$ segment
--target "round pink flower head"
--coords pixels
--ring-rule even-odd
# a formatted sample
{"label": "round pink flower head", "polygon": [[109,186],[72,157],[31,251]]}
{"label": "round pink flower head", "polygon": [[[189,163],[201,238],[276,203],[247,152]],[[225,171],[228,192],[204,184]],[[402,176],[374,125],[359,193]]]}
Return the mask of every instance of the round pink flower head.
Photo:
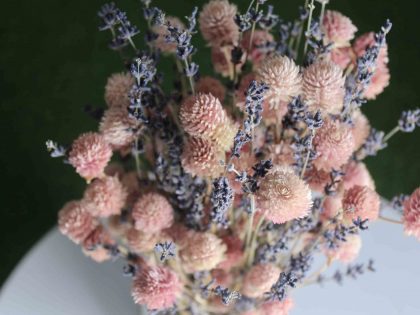
{"label": "round pink flower head", "polygon": [[364,93],[364,97],[365,97],[370,100],[374,99],[383,92],[390,82],[390,74],[387,65],[385,65],[377,67],[371,79],[371,81]]}
{"label": "round pink flower head", "polygon": [[239,237],[232,235],[228,235],[223,237],[222,238],[227,247],[227,250],[225,255],[225,259],[220,263],[219,263],[217,267],[226,270],[228,270],[240,264],[242,261],[244,255],[243,248],[243,243]]}
{"label": "round pink flower head", "polygon": [[132,296],[136,304],[144,305],[150,310],[160,310],[171,307],[174,305],[177,298],[181,294],[182,288],[182,284],[177,275],[167,267],[159,266],[143,266],[134,278],[132,288]]}
{"label": "round pink flower head", "polygon": [[404,216],[403,214],[404,230],[406,235],[413,236],[420,240],[420,186],[412,193],[408,200],[405,201],[404,206]]}
{"label": "round pink flower head", "polygon": [[323,210],[321,214],[321,218],[323,221],[332,219],[337,216],[337,215],[342,209],[342,194],[337,194],[339,195],[332,196],[328,196],[324,199],[323,206]]}
{"label": "round pink flower head", "polygon": [[369,122],[367,118],[360,110],[357,110],[353,112],[352,122],[353,121],[352,133],[354,138],[355,150],[359,149],[364,143],[369,135],[370,131],[370,126]]}
{"label": "round pink flower head", "polygon": [[97,133],[90,132],[80,135],[73,143],[69,155],[69,163],[75,168],[77,173],[88,181],[92,180],[94,178],[102,176],[105,168],[110,160],[112,155],[112,150],[109,144],[105,140],[103,136]]}
{"label": "round pink flower head", "polygon": [[266,100],[272,103],[278,103],[281,101],[287,102],[300,94],[302,86],[302,78],[298,67],[293,60],[285,56],[282,56],[278,54],[273,54],[262,61],[259,67],[256,71],[256,80],[267,84],[269,88],[265,95]]}
{"label": "round pink flower head", "polygon": [[95,228],[97,226],[97,222],[91,214],[90,214],[88,205],[84,202],[80,201],[70,201],[64,205],[62,209],[58,212],[58,224],[60,232],[70,238],[74,242],[78,244],[85,240],[89,235]]}
{"label": "round pink flower head", "polygon": [[135,139],[137,135],[139,124],[137,120],[133,118],[129,117],[128,111],[124,108],[118,107],[112,107],[105,111],[105,112],[100,123],[99,128],[100,133],[102,134],[104,138],[112,147],[112,148],[117,150],[125,147],[131,144]]}
{"label": "round pink flower head", "polygon": [[105,229],[101,224],[96,228],[95,228],[83,242],[83,253],[91,258],[95,261],[99,263],[109,260],[111,257],[109,250],[104,247],[107,245],[112,245],[116,243],[111,237],[111,236]]}
{"label": "round pink flower head", "polygon": [[251,48],[248,54],[248,60],[253,62],[254,67],[260,63],[264,58],[266,58],[268,53],[260,47],[264,45],[268,42],[273,42],[274,38],[272,34],[265,30],[255,30],[254,33],[251,46],[250,45],[251,35],[251,31],[246,32],[243,36],[242,41],[242,47],[246,52],[250,46]]}
{"label": "round pink flower head", "polygon": [[293,169],[288,166],[276,166],[263,179],[260,184],[260,188],[256,193],[258,209],[262,211],[266,218],[277,224],[280,224],[294,219],[301,218],[307,215],[312,205],[311,192],[308,185],[296,175]]}
{"label": "round pink flower head", "polygon": [[202,138],[214,142],[223,150],[227,151],[232,145],[237,129],[223,108],[219,100],[211,94],[197,94],[199,95],[187,98],[182,105],[180,111],[180,120],[186,132],[193,136]]}
{"label": "round pink flower head", "polygon": [[321,110],[321,112],[332,114],[339,114],[343,106],[345,90],[344,86],[345,82],[345,77],[341,68],[332,62],[321,60],[323,61],[318,61],[312,64],[304,70],[303,77],[303,96],[304,100],[312,111]]}
{"label": "round pink flower head", "polygon": [[221,165],[221,161],[224,161],[224,154],[212,143],[204,139],[193,137],[189,137],[184,147],[181,159],[182,165],[185,171],[195,176],[215,178],[219,176],[223,170],[223,166]]}
{"label": "round pink flower head", "polygon": [[[369,32],[357,37],[353,44],[353,50],[356,56],[358,57],[362,57],[365,53],[367,49],[368,48],[372,47],[375,43],[375,33],[373,32]],[[388,51],[388,46],[385,44],[380,50],[377,62],[377,66],[381,67],[389,62]]]}
{"label": "round pink flower head", "polygon": [[328,10],[325,13],[322,24],[322,28],[324,32],[328,43],[334,43],[334,47],[344,47],[349,45],[354,36],[357,31],[357,27],[353,25],[352,21],[347,17],[336,11]]}
{"label": "round pink flower head", "polygon": [[337,65],[342,69],[346,69],[348,65],[352,62],[352,48],[350,47],[342,47],[344,48],[340,48],[332,49],[330,53],[330,59],[333,63]]}
{"label": "round pink flower head", "polygon": [[90,205],[89,210],[93,216],[106,217],[113,215],[119,214],[124,206],[127,198],[127,193],[123,186],[117,177],[106,176],[95,180],[88,185],[84,194],[84,200]]}
{"label": "round pink flower head", "polygon": [[195,86],[196,93],[211,94],[222,102],[224,101],[225,97],[226,90],[225,88],[220,81],[212,77],[208,76],[202,76],[197,82]]}
{"label": "round pink flower head", "polygon": [[128,194],[127,201],[127,205],[132,206],[139,197],[140,195],[140,185],[138,175],[136,171],[132,171],[124,174],[121,179],[121,182],[126,190]]}
{"label": "round pink flower head", "polygon": [[245,295],[249,297],[254,298],[263,297],[264,293],[269,292],[273,284],[278,280],[280,273],[280,269],[272,264],[259,264],[253,266],[247,273],[244,278],[242,290],[241,292]]}
{"label": "round pink flower head", "polygon": [[[211,62],[213,66],[215,72],[219,74],[224,77],[229,77],[233,78],[234,72],[234,67],[231,61],[231,54],[234,47],[233,45],[219,47],[214,45],[211,50]],[[243,55],[239,63],[235,65],[236,70],[237,74],[241,72],[241,68],[245,61],[245,55]]]}
{"label": "round pink flower head", "polygon": [[[152,42],[152,45],[164,53],[176,53],[177,44],[166,40],[166,36],[170,34],[165,25],[157,25],[152,28],[153,33],[158,37]],[[184,30],[185,26],[179,18],[171,16],[165,16],[165,22],[169,22],[171,26],[178,28],[180,30]]]}
{"label": "round pink flower head", "polygon": [[331,179],[330,177],[330,173],[323,170],[318,170],[317,168],[313,167],[312,168],[306,171],[305,174],[305,178],[311,190],[321,193],[325,192],[325,186],[329,183]]}
{"label": "round pink flower head", "polygon": [[129,248],[134,252],[138,254],[151,251],[153,250],[155,246],[159,241],[159,234],[145,233],[137,230],[133,228],[126,231],[126,237]]}
{"label": "round pink flower head", "polygon": [[193,233],[186,241],[185,246],[181,249],[179,253],[182,265],[186,272],[191,273],[198,271],[210,270],[216,267],[219,263],[223,261],[226,249],[226,245],[216,235],[206,232],[208,233]]}
{"label": "round pink flower head", "polygon": [[352,160],[344,169],[345,173],[343,180],[343,187],[347,190],[356,185],[362,186],[366,186],[375,191],[375,185],[374,181],[369,172],[365,164],[361,162],[358,163]]}
{"label": "round pink flower head", "polygon": [[313,163],[317,169],[322,169],[328,172],[334,169],[339,169],[342,165],[346,164],[354,149],[354,139],[350,127],[338,121],[327,118],[324,122],[323,126],[317,130],[313,142],[316,151],[318,155]]}
{"label": "round pink flower head", "polygon": [[135,228],[145,233],[155,233],[160,231],[171,226],[174,220],[173,209],[171,205],[165,197],[158,193],[153,192],[149,192],[140,197],[133,206],[132,215],[135,222]]}
{"label": "round pink flower head", "polygon": [[286,299],[280,302],[281,301],[272,301],[266,302],[261,306],[262,314],[265,315],[288,315],[294,304],[292,300],[293,299],[287,298]]}
{"label": "round pink flower head", "polygon": [[130,73],[115,73],[110,76],[105,87],[105,101],[109,107],[117,107],[126,108],[130,105],[129,94],[135,82],[134,79]]}
{"label": "round pink flower head", "polygon": [[234,20],[237,12],[237,8],[236,5],[231,4],[226,0],[212,0],[204,6],[199,16],[200,30],[204,39],[209,42],[213,46],[221,46],[227,44],[236,44],[239,37],[239,29]]}
{"label": "round pink flower head", "polygon": [[349,189],[345,191],[342,203],[344,214],[344,218],[347,220],[354,220],[359,217],[363,220],[367,219],[371,221],[375,220],[379,217],[380,203],[380,198],[378,194],[373,190],[366,186],[362,186],[356,185]]}
{"label": "round pink flower head", "polygon": [[327,249],[324,253],[332,260],[337,260],[343,263],[348,264],[354,261],[358,256],[362,245],[362,241],[360,236],[356,234],[345,237],[347,238],[345,242],[340,242],[339,247],[335,249]]}

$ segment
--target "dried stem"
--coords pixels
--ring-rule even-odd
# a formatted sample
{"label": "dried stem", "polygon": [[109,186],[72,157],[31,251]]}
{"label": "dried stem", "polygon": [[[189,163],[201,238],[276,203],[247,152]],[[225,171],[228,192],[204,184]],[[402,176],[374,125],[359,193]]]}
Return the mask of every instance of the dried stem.
{"label": "dried stem", "polygon": [[381,214],[379,217],[379,219],[380,219],[387,222],[397,224],[403,224],[403,222],[402,221],[396,220],[382,216]]}
{"label": "dried stem", "polygon": [[[311,0],[311,2],[308,7],[309,9],[309,14],[307,28],[307,32],[309,32],[311,28],[312,19],[313,15],[313,12],[315,7],[314,2],[314,0]],[[308,46],[308,40],[306,39],[305,43],[303,56],[305,56],[307,52]]]}
{"label": "dried stem", "polygon": [[383,141],[385,143],[393,136],[400,131],[400,128],[401,127],[398,126],[394,127],[389,133],[384,136]]}

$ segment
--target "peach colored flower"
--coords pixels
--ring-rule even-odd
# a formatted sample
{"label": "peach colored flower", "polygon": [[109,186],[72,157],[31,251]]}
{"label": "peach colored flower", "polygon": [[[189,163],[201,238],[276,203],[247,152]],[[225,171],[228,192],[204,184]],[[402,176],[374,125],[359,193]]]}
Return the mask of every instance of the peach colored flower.
{"label": "peach colored flower", "polygon": [[98,224],[94,217],[90,213],[88,206],[85,202],[79,201],[70,201],[65,204],[58,214],[58,224],[60,232],[65,235],[69,238],[74,242],[78,244],[84,241],[95,228]]}
{"label": "peach colored flower", "polygon": [[135,303],[145,305],[150,310],[154,309],[159,310],[172,307],[175,303],[177,297],[181,295],[182,288],[182,284],[175,272],[166,267],[158,266],[156,267],[146,266],[141,268],[139,272],[135,277],[133,281],[132,292],[132,296]]}
{"label": "peach colored flower", "polygon": [[305,176],[306,182],[308,183],[311,190],[321,193],[324,193],[325,189],[325,186],[331,181],[330,177],[330,173],[323,170],[318,170],[317,168],[313,167],[312,168],[306,171]]}
{"label": "peach colored flower", "polygon": [[291,167],[285,166],[276,166],[261,180],[260,187],[256,194],[257,200],[257,208],[260,209],[267,219],[279,224],[295,219],[303,217],[307,215],[312,205],[311,192],[307,184],[296,175]]}
{"label": "peach colored flower", "polygon": [[375,191],[375,185],[374,181],[369,172],[365,164],[361,162],[358,163],[352,160],[344,169],[345,174],[343,178],[343,188],[348,189],[356,185],[362,186],[366,186]]}
{"label": "peach colored flower", "polygon": [[195,87],[196,93],[211,94],[222,102],[223,102],[225,98],[226,90],[225,88],[220,81],[212,77],[208,76],[202,76],[196,83]]}
{"label": "peach colored flower", "polygon": [[120,163],[116,162],[110,162],[105,168],[104,172],[106,176],[116,176],[120,179],[121,179],[125,171],[124,172],[124,168]]}
{"label": "peach colored flower", "polygon": [[389,85],[390,81],[390,74],[387,65],[383,65],[377,67],[371,79],[371,81],[364,93],[364,97],[365,97],[370,100],[375,99],[376,99],[377,96],[383,92],[385,88]]}
{"label": "peach colored flower", "polygon": [[111,237],[111,236],[105,229],[101,224],[96,228],[95,228],[83,242],[83,253],[95,261],[99,263],[109,260],[111,257],[109,250],[104,247],[106,245],[112,245],[116,243]]}
{"label": "peach colored flower", "polygon": [[359,149],[362,146],[369,135],[370,131],[370,126],[369,121],[365,115],[359,110],[357,110],[353,112],[352,118],[353,122],[352,131],[353,136],[355,145],[355,150]]}
{"label": "peach colored flower", "polygon": [[343,47],[341,48],[336,48],[331,50],[330,55],[330,60],[335,64],[339,66],[343,70],[347,68],[352,61],[353,57],[352,55],[353,53],[352,48],[348,47]]}
{"label": "peach colored flower", "polygon": [[222,262],[219,263],[217,267],[226,270],[228,270],[239,265],[240,264],[242,260],[244,255],[243,248],[243,243],[240,238],[234,235],[228,235],[221,238],[226,245],[227,247],[225,258]]}
{"label": "peach colored flower", "polygon": [[251,268],[244,277],[242,290],[240,291],[247,296],[253,298],[263,297],[264,293],[269,292],[273,284],[278,280],[280,273],[280,269],[276,266],[272,264],[259,264],[251,267]]}
{"label": "peach colored flower", "polygon": [[343,208],[342,203],[342,193],[338,193],[337,195],[333,196],[328,196],[324,199],[323,206],[323,210],[321,214],[321,218],[323,221],[328,220],[330,220],[337,216],[337,215],[342,209]]}
{"label": "peach colored flower", "polygon": [[[177,44],[166,40],[166,36],[170,34],[165,25],[157,25],[152,27],[153,32],[157,37],[152,44],[163,53],[176,53]],[[165,16],[165,22],[169,22],[171,26],[177,27],[180,30],[184,30],[185,26],[179,18],[171,16]]]}
{"label": "peach colored flower", "polygon": [[327,43],[334,43],[334,47],[343,47],[348,46],[350,42],[354,37],[354,36],[357,31],[357,27],[353,25],[352,21],[347,17],[336,11],[328,10],[325,13],[322,24],[322,27]]}
{"label": "peach colored flower", "polygon": [[404,212],[403,216],[404,230],[406,235],[413,236],[420,240],[420,186],[412,193],[408,200],[405,201],[404,206]]}
{"label": "peach colored flower", "polygon": [[205,5],[200,13],[199,18],[200,30],[204,39],[209,42],[213,46],[219,46],[227,44],[236,44],[239,37],[239,29],[234,20],[237,10],[236,5],[231,4],[226,0],[212,0]]}
{"label": "peach colored flower", "polygon": [[127,199],[127,204],[131,206],[136,202],[140,195],[140,184],[138,176],[136,171],[132,171],[124,174],[123,175],[121,179],[121,182],[123,185],[128,194]]}
{"label": "peach colored flower", "polygon": [[314,147],[318,155],[316,159],[313,162],[314,166],[318,169],[324,170],[328,172],[334,169],[339,169],[342,165],[346,164],[354,150],[354,140],[349,126],[338,121],[327,118],[324,122],[323,126],[317,130],[313,142]]}
{"label": "peach colored flower", "polygon": [[337,260],[342,262],[348,264],[354,261],[358,256],[362,245],[362,241],[360,236],[356,234],[352,235],[346,237],[346,242],[340,242],[339,247],[335,249],[326,249],[325,254],[332,260]]}
{"label": "peach colored flower", "polygon": [[330,61],[317,61],[305,69],[303,73],[303,98],[310,110],[314,111],[319,110],[326,113],[333,114],[339,114],[341,111],[343,106],[345,90],[344,86],[345,82],[345,77],[341,68],[332,62]]}
{"label": "peach colored flower", "polygon": [[281,301],[273,301],[265,302],[261,307],[262,315],[288,315],[291,308],[293,308],[294,303],[293,303],[292,299],[288,298],[286,298],[286,299],[280,302]]}
{"label": "peach colored flower", "polygon": [[166,198],[162,195],[158,193],[153,192],[149,192],[140,197],[133,206],[132,215],[135,224],[135,228],[145,233],[155,233],[160,231],[171,226],[174,220],[173,209],[171,205]]}
{"label": "peach colored flower", "polygon": [[81,135],[73,142],[69,155],[69,163],[75,168],[77,173],[88,181],[92,180],[94,178],[103,176],[104,170],[111,158],[112,154],[111,148],[102,135],[97,133],[89,132]]}
{"label": "peach colored flower", "polygon": [[129,94],[135,82],[134,79],[130,73],[115,73],[110,76],[107,81],[105,88],[105,101],[109,107],[117,107],[126,108],[130,105]]}
{"label": "peach colored flower", "polygon": [[356,185],[344,192],[344,196],[342,202],[344,214],[344,218],[347,220],[354,220],[359,217],[363,220],[367,219],[371,221],[375,220],[379,217],[380,203],[380,199],[378,194],[373,190],[366,186],[362,186]]}
{"label": "peach colored flower", "polygon": [[84,194],[84,200],[90,205],[89,210],[93,216],[106,217],[113,215],[119,214],[124,206],[127,198],[127,193],[123,186],[117,177],[106,176],[95,180],[88,185]]}
{"label": "peach colored flower", "polygon": [[179,255],[182,265],[186,272],[191,273],[198,271],[210,270],[216,267],[219,263],[223,261],[226,250],[226,245],[216,235],[209,233],[200,233],[196,232],[191,234],[187,240],[185,246],[179,251]]}
{"label": "peach colored flower", "polygon": [[[255,30],[252,40],[251,49],[248,54],[248,60],[252,61],[254,67],[256,66],[267,57],[268,53],[263,50],[261,46],[265,45],[268,42],[273,42],[274,38],[272,34],[265,30]],[[247,51],[250,46],[251,35],[251,31],[247,31],[243,36],[241,44],[244,51]]]}
{"label": "peach colored flower", "polygon": [[159,241],[159,235],[151,233],[145,233],[137,230],[133,228],[126,230],[126,235],[127,243],[129,247],[134,253],[141,254],[145,252],[148,252],[153,250],[155,246]]}

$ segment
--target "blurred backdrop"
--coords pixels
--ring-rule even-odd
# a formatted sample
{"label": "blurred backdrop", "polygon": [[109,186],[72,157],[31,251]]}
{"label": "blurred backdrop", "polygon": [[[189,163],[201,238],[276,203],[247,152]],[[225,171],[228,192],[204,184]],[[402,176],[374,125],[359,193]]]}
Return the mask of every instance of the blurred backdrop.
{"label": "blurred backdrop", "polygon": [[[55,224],[57,212],[66,201],[81,197],[85,183],[69,166],[50,158],[45,148],[45,140],[50,138],[67,145],[79,134],[96,128],[98,124],[83,111],[85,105],[104,107],[103,90],[108,75],[123,70],[118,54],[106,48],[110,34],[97,32],[98,20],[96,13],[105,0],[73,1],[44,0],[40,1],[18,0],[2,0],[0,15],[0,125],[1,131],[0,180],[2,184],[0,210],[0,285],[4,281],[17,263],[38,239]],[[331,0],[330,9],[336,9],[351,17],[361,33],[378,29],[388,17],[395,24],[389,38],[391,85],[378,99],[365,105],[364,110],[375,128],[387,131],[394,127],[402,110],[419,106],[420,63],[420,37],[418,33],[418,0]],[[413,134],[399,134],[390,141],[390,147],[380,153],[376,159],[368,159],[367,164],[375,179],[379,193],[389,198],[398,193],[409,193],[419,184],[420,172],[420,134],[418,130]],[[205,0],[155,0],[154,4],[161,7],[171,15],[186,16],[196,4],[201,7]],[[303,4],[305,0],[269,0],[284,19],[293,19],[297,14],[297,5]],[[142,14],[138,0],[114,0],[122,9],[127,11],[130,20],[141,27]],[[202,47],[194,59],[200,63],[201,73],[211,73],[210,54],[201,41],[196,39],[196,44]],[[242,9],[248,4],[248,0],[235,0]],[[161,70],[170,71],[170,63],[165,63]]]}

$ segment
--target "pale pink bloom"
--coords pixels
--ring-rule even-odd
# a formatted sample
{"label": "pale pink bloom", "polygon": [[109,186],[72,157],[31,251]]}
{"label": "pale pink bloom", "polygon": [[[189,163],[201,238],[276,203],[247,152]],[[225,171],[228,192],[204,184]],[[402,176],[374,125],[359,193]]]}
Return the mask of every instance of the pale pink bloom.
{"label": "pale pink bloom", "polygon": [[369,172],[365,164],[360,162],[351,161],[344,169],[345,174],[343,178],[343,187],[347,190],[356,185],[362,186],[366,186],[375,191],[375,185],[374,181]]}
{"label": "pale pink bloom", "polygon": [[328,172],[334,169],[339,169],[342,165],[346,164],[354,150],[354,139],[351,130],[349,126],[337,120],[333,120],[328,118],[324,120],[323,126],[317,130],[313,140],[313,144],[318,155],[313,163],[317,169],[324,170]]}
{"label": "pale pink bloom", "polygon": [[69,163],[75,168],[77,173],[88,181],[89,181],[97,177],[103,176],[104,170],[111,158],[112,154],[112,150],[109,144],[105,140],[103,136],[97,133],[90,132],[80,135],[73,143],[69,155]]}
{"label": "pale pink bloom", "polygon": [[111,162],[106,166],[104,171],[105,175],[110,176],[117,176],[120,180],[124,174],[124,168],[120,163],[116,162]]}
{"label": "pale pink bloom", "polygon": [[158,193],[153,192],[149,192],[141,196],[136,202],[133,207],[132,212],[132,216],[134,220],[135,226],[136,229],[145,233],[155,233],[160,231],[171,226],[173,222],[174,218],[173,209],[171,205],[166,198],[162,195]]}
{"label": "pale pink bloom", "polygon": [[308,183],[311,190],[321,193],[324,193],[325,189],[325,187],[330,181],[330,173],[323,170],[318,170],[317,168],[313,167],[312,168],[306,171],[305,174],[305,178],[307,183]]}
{"label": "pale pink bloom", "polygon": [[340,48],[336,48],[331,50],[330,55],[330,60],[335,64],[339,66],[343,70],[347,68],[352,61],[352,55],[353,53],[352,48],[348,47],[344,47]]}
{"label": "pale pink bloom", "polygon": [[307,215],[312,205],[311,192],[308,185],[296,175],[293,169],[288,166],[276,166],[261,180],[260,187],[256,194],[257,200],[257,207],[266,218],[275,223],[280,224],[294,219],[301,218]]}
{"label": "pale pink bloom", "polygon": [[292,59],[278,54],[274,54],[264,59],[256,71],[256,81],[266,83],[269,87],[268,91],[265,94],[265,99],[270,103],[271,107],[275,107],[280,101],[287,102],[301,93],[302,83],[302,77],[299,68]]}
{"label": "pale pink bloom", "polygon": [[220,262],[217,267],[225,270],[228,270],[239,265],[242,261],[244,256],[243,247],[243,243],[240,238],[234,235],[228,235],[221,238],[225,244],[226,244],[227,248],[224,261]]}
{"label": "pale pink bloom", "polygon": [[268,53],[262,49],[262,46],[269,42],[273,42],[274,38],[272,34],[265,30],[255,30],[253,35],[252,42],[251,46],[250,45],[251,35],[251,31],[247,31],[243,36],[241,44],[244,51],[247,51],[250,46],[251,50],[248,53],[248,60],[252,61],[254,67],[258,65],[262,60],[267,57]]}
{"label": "pale pink bloom", "polygon": [[[165,37],[170,34],[167,29],[166,25],[156,25],[152,27],[153,33],[158,36],[152,43],[152,45],[164,53],[176,53],[177,44],[173,42],[168,42]],[[185,26],[179,18],[171,16],[165,16],[165,22],[169,22],[171,26],[178,28],[180,30],[184,30]]]}
{"label": "pale pink bloom", "polygon": [[[357,37],[353,44],[353,50],[357,58],[358,57],[359,58],[363,56],[368,48],[372,47],[375,43],[375,33],[373,32],[369,32]],[[389,62],[388,51],[388,47],[386,43],[380,50],[377,62],[377,65],[380,67]]]}
{"label": "pale pink bloom", "polygon": [[383,92],[385,88],[389,85],[390,81],[390,74],[387,65],[383,65],[377,67],[371,79],[371,81],[367,88],[364,92],[364,97],[365,97],[370,100],[375,99],[376,99],[377,96]]}
{"label": "pale pink bloom", "polygon": [[213,269],[211,272],[211,276],[214,281],[215,281],[214,285],[219,285],[223,287],[229,287],[231,284],[233,279],[233,275],[225,270],[221,269]]}
{"label": "pale pink bloom", "polygon": [[197,233],[191,233],[186,241],[185,246],[180,250],[179,254],[182,264],[182,266],[187,273],[192,273],[198,271],[210,270],[216,267],[219,263],[223,261],[227,246],[222,241],[222,240],[215,235],[208,232],[204,233],[195,232]]}
{"label": "pale pink bloom", "polygon": [[188,229],[184,224],[178,223],[175,222],[172,226],[162,231],[163,234],[169,239],[176,243],[179,249],[180,248],[184,247],[187,242],[188,238],[193,232],[193,230]]}
{"label": "pale pink bloom", "polygon": [[251,268],[246,274],[243,281],[243,286],[241,292],[242,293],[247,296],[253,298],[263,297],[264,293],[269,292],[273,284],[278,280],[280,273],[280,269],[273,264],[259,264],[251,267]]}
{"label": "pale pink bloom", "polygon": [[105,140],[111,145],[114,150],[118,150],[127,146],[134,142],[137,135],[138,137],[139,122],[135,119],[129,116],[127,109],[119,107],[112,107],[105,111],[104,115],[101,120],[99,127],[99,131],[103,136]]}
{"label": "pale pink bloom", "polygon": [[357,27],[353,25],[352,21],[347,17],[336,11],[328,10],[325,13],[322,23],[322,29],[325,34],[325,38],[327,43],[334,43],[334,47],[344,47],[349,45],[354,36],[357,31]]}
{"label": "pale pink bloom", "polygon": [[379,217],[380,203],[380,199],[378,194],[373,190],[366,186],[362,186],[356,185],[344,192],[344,196],[342,202],[344,214],[344,218],[347,220],[354,220],[359,217],[363,220],[367,219],[371,221],[375,220]]}
{"label": "pale pink bloom", "polygon": [[237,10],[236,5],[230,3],[226,0],[212,0],[205,5],[200,13],[199,18],[200,30],[204,39],[209,42],[213,46],[219,46],[227,44],[236,44],[239,37],[239,29],[234,20]]}
{"label": "pale pink bloom", "polygon": [[358,256],[362,245],[362,241],[360,236],[356,234],[352,235],[346,236],[346,242],[340,242],[339,247],[335,249],[325,249],[325,253],[327,257],[332,260],[337,260],[342,262],[348,264],[354,261]]}
{"label": "pale pink bloom", "polygon": [[129,248],[134,252],[138,254],[151,251],[153,250],[155,246],[160,240],[159,234],[153,233],[146,233],[133,228],[126,230],[126,237]]}
{"label": "pale pink bloom", "polygon": [[212,77],[208,76],[203,76],[196,82],[195,89],[196,93],[211,94],[217,98],[222,102],[223,102],[225,98],[226,90],[222,83],[218,80]]}
{"label": "pale pink bloom", "polygon": [[359,110],[357,110],[353,112],[352,122],[353,120],[352,132],[354,140],[355,146],[355,150],[359,149],[365,142],[370,132],[370,126],[369,121],[365,115]]}
{"label": "pale pink bloom", "polygon": [[94,217],[90,214],[89,207],[85,202],[79,201],[70,201],[65,204],[58,214],[58,226],[61,233],[65,235],[74,242],[78,244],[84,241],[87,236],[95,229],[98,224]]}
{"label": "pale pink bloom", "polygon": [[289,143],[282,143],[280,144],[273,144],[267,147],[268,155],[271,158],[274,165],[287,165],[291,166],[295,161],[294,156],[294,152]]}
{"label": "pale pink bloom", "polygon": [[[230,46],[226,46],[220,47],[216,46],[212,47],[211,52],[211,61],[215,72],[219,74],[224,77],[233,77],[234,67],[231,61],[231,53],[234,46],[228,45]],[[236,72],[240,74],[241,68],[245,61],[245,55],[243,55],[239,63],[235,65]]]}
{"label": "pale pink bloom", "polygon": [[319,110],[322,112],[329,114],[339,114],[341,111],[343,106],[345,90],[344,86],[345,82],[345,77],[341,68],[332,62],[330,61],[318,61],[305,68],[303,75],[303,96],[304,100],[308,105],[310,110],[314,111]]}
{"label": "pale pink bloom", "polygon": [[420,240],[420,186],[412,193],[408,200],[405,201],[404,206],[404,216],[403,214],[404,230],[406,235],[413,236]]}
{"label": "pale pink bloom", "polygon": [[323,204],[323,210],[321,214],[321,219],[324,220],[330,220],[337,216],[337,215],[342,209],[342,194],[338,193],[337,195],[333,196],[329,196],[325,197]]}
{"label": "pale pink bloom", "polygon": [[261,307],[262,314],[260,315],[288,315],[290,310],[292,309],[294,304],[292,300],[293,299],[287,298],[286,299],[280,302],[281,301],[273,301],[265,302]]}
{"label": "pale pink bloom", "polygon": [[127,199],[127,204],[131,206],[136,202],[140,195],[140,185],[138,176],[136,171],[132,171],[124,174],[123,175],[121,179],[121,182],[123,185],[128,194]]}
{"label": "pale pink bloom", "polygon": [[89,235],[83,242],[83,253],[95,261],[99,263],[109,260],[111,257],[109,250],[104,247],[107,245],[112,245],[116,243],[111,237],[111,236],[105,229],[101,224],[96,229],[92,231]]}
{"label": "pale pink bloom", "polygon": [[84,193],[84,200],[90,205],[89,210],[93,216],[104,217],[110,217],[108,216],[119,214],[124,206],[127,198],[127,193],[123,186],[117,177],[107,176],[100,178],[93,181],[88,185]]}
{"label": "pale pink bloom", "polygon": [[182,284],[175,272],[167,267],[159,266],[143,266],[133,280],[132,291],[132,296],[136,304],[144,305],[150,310],[154,309],[159,310],[172,307],[175,303],[177,297],[181,295],[182,289]]}
{"label": "pale pink bloom", "polygon": [[133,76],[129,73],[115,73],[110,76],[107,81],[105,88],[105,101],[109,107],[117,107],[126,108],[130,105],[129,94],[135,82]]}
{"label": "pale pink bloom", "polygon": [[221,150],[227,151],[233,144],[233,140],[237,132],[237,128],[226,112],[223,108],[219,100],[211,94],[198,94],[198,95],[187,98],[183,103],[180,110],[180,119],[185,131],[191,135],[211,141],[217,144]]}

